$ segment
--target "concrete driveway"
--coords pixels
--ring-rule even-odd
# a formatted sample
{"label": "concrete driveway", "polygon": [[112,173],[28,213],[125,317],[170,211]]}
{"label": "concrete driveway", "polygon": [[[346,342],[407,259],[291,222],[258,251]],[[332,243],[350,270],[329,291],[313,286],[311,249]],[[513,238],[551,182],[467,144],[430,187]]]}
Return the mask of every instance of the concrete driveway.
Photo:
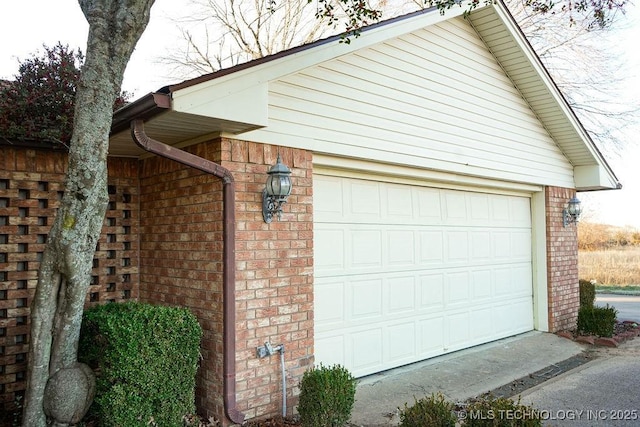
{"label": "concrete driveway", "polygon": [[640,296],[636,295],[601,294],[596,294],[596,306],[604,306],[607,304],[614,307],[618,310],[618,320],[632,320],[640,323]]}
{"label": "concrete driveway", "polygon": [[533,406],[541,412],[546,420],[544,426],[640,426],[640,337],[622,344],[617,348],[598,348],[599,357],[584,365],[527,390],[521,394],[522,403]]}

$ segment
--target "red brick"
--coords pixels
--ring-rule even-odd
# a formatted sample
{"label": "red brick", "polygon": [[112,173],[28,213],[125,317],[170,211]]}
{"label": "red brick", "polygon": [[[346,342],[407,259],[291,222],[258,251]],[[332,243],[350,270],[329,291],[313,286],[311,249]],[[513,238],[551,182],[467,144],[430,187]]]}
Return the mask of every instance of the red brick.
{"label": "red brick", "polygon": [[618,347],[619,343],[613,338],[599,337],[595,339],[594,344],[599,346],[614,347]]}

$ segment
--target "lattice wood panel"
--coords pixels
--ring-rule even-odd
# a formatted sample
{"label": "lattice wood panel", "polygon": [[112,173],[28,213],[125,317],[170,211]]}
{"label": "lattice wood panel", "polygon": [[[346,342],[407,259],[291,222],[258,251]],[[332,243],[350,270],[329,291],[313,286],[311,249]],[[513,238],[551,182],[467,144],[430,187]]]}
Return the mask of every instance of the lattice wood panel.
{"label": "lattice wood panel", "polygon": [[[54,173],[11,171],[9,166],[25,164],[17,161],[13,163],[6,162],[0,170],[0,406],[4,414],[10,414],[23,396],[26,385],[26,376],[30,323],[30,305],[36,286],[39,265],[51,225],[63,194],[64,173]],[[94,260],[90,288],[87,297],[87,305],[138,298],[138,259],[139,199],[137,173],[112,173],[117,177],[109,180],[109,205]],[[53,164],[44,152],[30,150],[32,160],[30,170],[48,169],[46,163]],[[0,425],[8,421],[0,417]],[[55,157],[56,153],[48,155]]]}

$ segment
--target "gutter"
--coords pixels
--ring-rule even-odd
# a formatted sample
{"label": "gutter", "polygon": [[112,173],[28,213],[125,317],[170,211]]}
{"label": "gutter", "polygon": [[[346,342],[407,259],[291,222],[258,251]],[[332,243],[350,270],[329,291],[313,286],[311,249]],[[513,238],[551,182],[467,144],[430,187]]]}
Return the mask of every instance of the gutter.
{"label": "gutter", "polygon": [[221,165],[155,140],[146,135],[144,131],[144,121],[140,119],[135,119],[130,122],[132,138],[137,145],[149,152],[175,161],[213,175],[223,180],[223,220],[224,224],[223,235],[223,376],[223,397],[225,414],[230,421],[235,424],[242,424],[245,416],[236,407],[235,322],[236,317],[235,302],[235,188],[232,173]]}
{"label": "gutter", "polygon": [[129,128],[132,118],[147,120],[161,113],[171,109],[171,98],[169,94],[156,92],[148,94],[132,103],[126,105],[118,110],[114,114],[110,132],[113,135]]}

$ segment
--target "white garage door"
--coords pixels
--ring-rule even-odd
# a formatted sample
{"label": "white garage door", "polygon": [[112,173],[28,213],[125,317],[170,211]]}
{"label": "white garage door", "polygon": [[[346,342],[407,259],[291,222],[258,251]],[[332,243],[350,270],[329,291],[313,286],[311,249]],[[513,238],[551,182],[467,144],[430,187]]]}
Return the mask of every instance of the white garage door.
{"label": "white garage door", "polygon": [[533,329],[530,198],[523,197],[423,187],[338,177],[315,175],[314,179],[315,345],[316,362],[344,364],[355,376],[362,376],[501,338]]}

